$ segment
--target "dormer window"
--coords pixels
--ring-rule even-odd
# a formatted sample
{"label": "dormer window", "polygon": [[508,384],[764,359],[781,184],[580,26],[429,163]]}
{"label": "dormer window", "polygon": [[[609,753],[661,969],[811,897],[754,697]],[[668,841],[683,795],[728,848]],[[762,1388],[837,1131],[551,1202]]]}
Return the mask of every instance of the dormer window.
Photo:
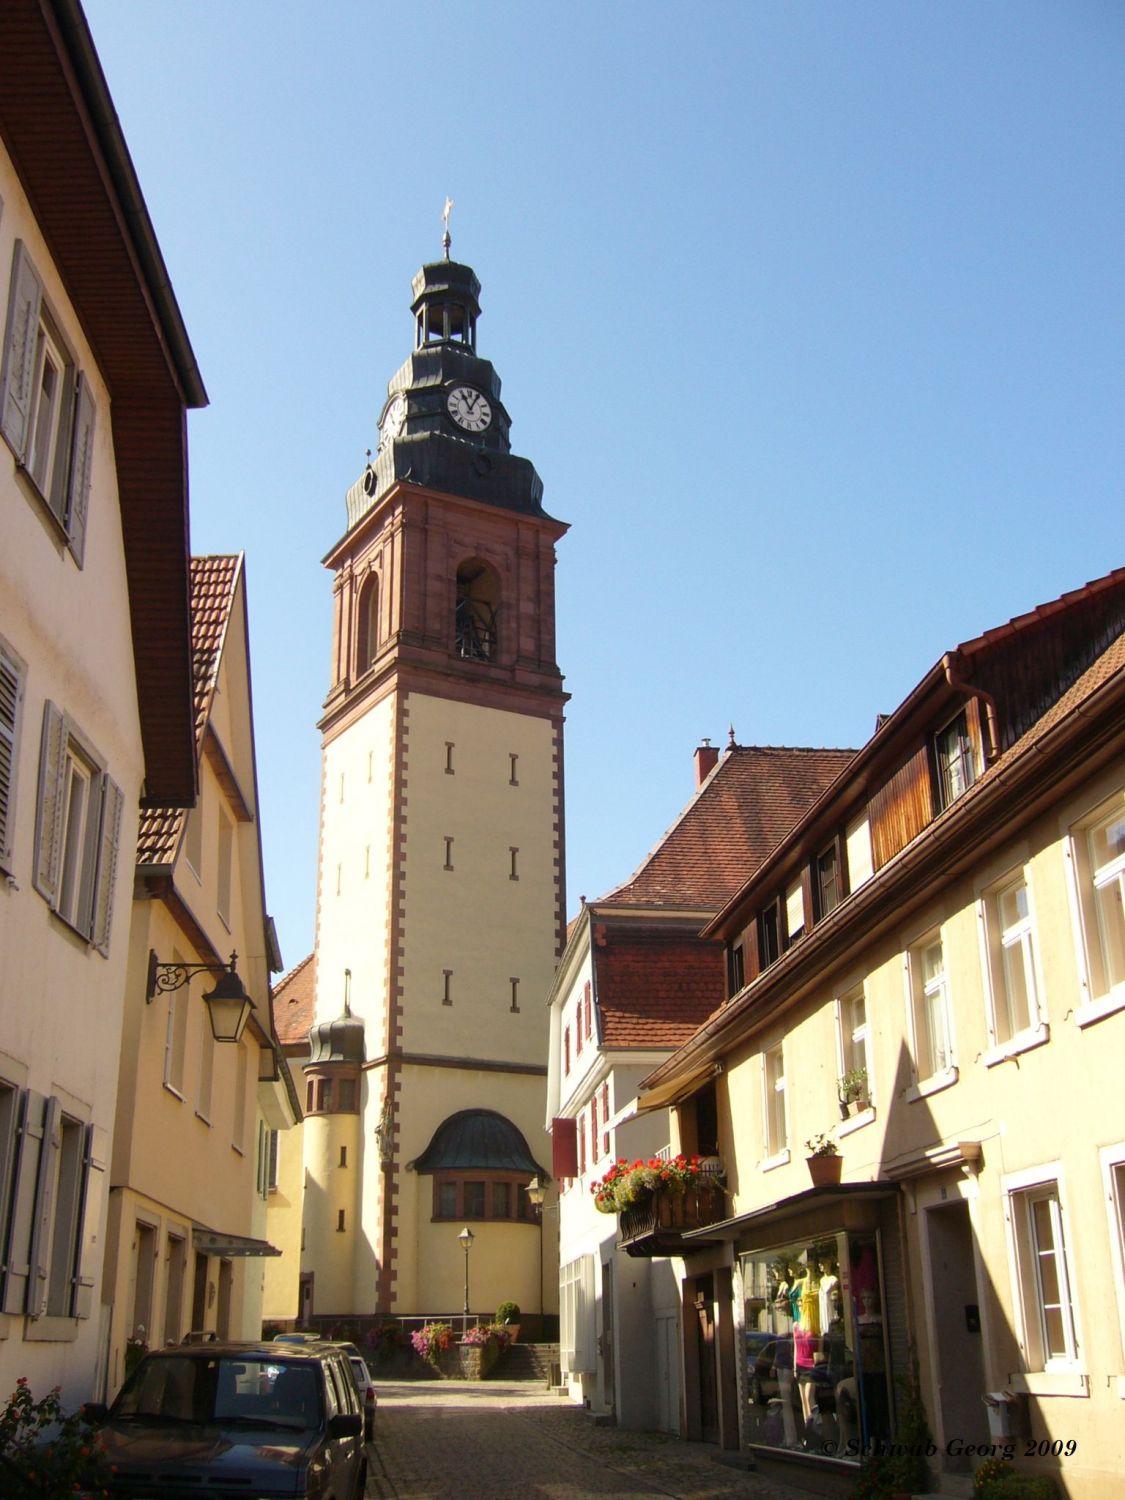
{"label": "dormer window", "polygon": [[804,935],[805,927],[803,881],[799,878],[786,889],[785,898],[786,922],[786,947],[793,945]]}
{"label": "dormer window", "polygon": [[962,711],[934,736],[934,750],[940,810],[944,810],[974,783],[975,777],[972,743],[969,736],[966,712]]}
{"label": "dormer window", "polygon": [[759,966],[762,971],[778,960],[781,950],[780,911],[779,902],[775,901],[759,913],[758,922]]}

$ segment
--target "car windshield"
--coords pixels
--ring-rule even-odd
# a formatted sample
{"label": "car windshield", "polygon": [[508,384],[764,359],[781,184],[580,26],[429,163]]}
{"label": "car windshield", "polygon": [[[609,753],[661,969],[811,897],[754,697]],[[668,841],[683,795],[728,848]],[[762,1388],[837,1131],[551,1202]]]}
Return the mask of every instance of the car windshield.
{"label": "car windshield", "polygon": [[146,1357],[116,1400],[111,1413],[114,1420],[146,1420],[201,1423],[253,1424],[302,1430],[317,1427],[321,1420],[321,1403],[316,1368],[310,1361],[294,1362],[283,1358],[255,1359],[231,1355],[196,1358],[156,1354]]}

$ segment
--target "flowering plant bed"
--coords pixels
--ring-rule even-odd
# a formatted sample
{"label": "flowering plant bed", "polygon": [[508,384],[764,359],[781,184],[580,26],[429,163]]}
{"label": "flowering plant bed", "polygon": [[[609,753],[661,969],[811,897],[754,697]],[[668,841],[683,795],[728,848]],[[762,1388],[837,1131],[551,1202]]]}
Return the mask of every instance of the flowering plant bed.
{"label": "flowering plant bed", "polygon": [[452,1328],[448,1323],[431,1323],[411,1333],[412,1346],[418,1354],[435,1366],[440,1364],[440,1357],[442,1353],[453,1348],[454,1342]]}
{"label": "flowering plant bed", "polygon": [[609,1214],[623,1213],[646,1202],[660,1189],[670,1196],[692,1192],[709,1194],[722,1192],[721,1174],[699,1157],[681,1154],[667,1161],[655,1157],[648,1160],[638,1159],[631,1163],[625,1158],[619,1159],[602,1178],[590,1185],[597,1210]]}
{"label": "flowering plant bed", "polygon": [[63,1411],[59,1386],[53,1388],[36,1402],[26,1377],[20,1377],[5,1406],[0,1406],[0,1494],[56,1496],[76,1493],[92,1497],[108,1495],[109,1469],[102,1450],[101,1437],[80,1410],[68,1415]]}

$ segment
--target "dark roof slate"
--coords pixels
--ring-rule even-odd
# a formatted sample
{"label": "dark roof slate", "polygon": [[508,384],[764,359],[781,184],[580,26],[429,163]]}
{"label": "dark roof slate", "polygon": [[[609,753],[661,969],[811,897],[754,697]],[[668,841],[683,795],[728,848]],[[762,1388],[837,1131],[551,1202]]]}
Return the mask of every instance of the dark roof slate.
{"label": "dark roof slate", "polygon": [[596,903],[608,905],[720,909],[801,815],[847,766],[855,754],[854,750],[747,746],[732,745],[675,823],[630,879]]}

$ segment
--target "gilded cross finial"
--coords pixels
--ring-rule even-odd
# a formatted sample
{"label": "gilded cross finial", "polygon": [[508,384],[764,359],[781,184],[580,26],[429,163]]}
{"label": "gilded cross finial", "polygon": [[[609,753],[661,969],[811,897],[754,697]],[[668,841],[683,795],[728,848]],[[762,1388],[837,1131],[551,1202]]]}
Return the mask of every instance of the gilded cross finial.
{"label": "gilded cross finial", "polygon": [[445,259],[448,260],[451,246],[451,237],[449,229],[449,218],[454,205],[452,199],[447,196],[445,200],[442,216],[443,220],[443,237],[442,241]]}

